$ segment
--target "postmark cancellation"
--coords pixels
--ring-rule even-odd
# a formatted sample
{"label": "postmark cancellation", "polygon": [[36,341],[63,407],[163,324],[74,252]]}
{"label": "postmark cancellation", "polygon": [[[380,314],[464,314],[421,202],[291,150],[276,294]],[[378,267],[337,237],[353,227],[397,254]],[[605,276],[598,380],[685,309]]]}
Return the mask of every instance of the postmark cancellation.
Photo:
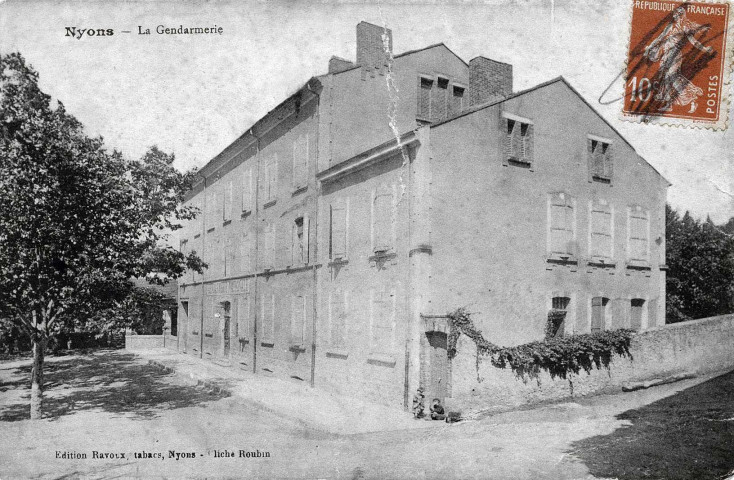
{"label": "postmark cancellation", "polygon": [[630,21],[630,37],[627,55],[624,99],[621,117],[629,121],[719,129],[726,129],[729,105],[728,86],[732,63],[731,15],[729,1],[711,1],[633,0]]}

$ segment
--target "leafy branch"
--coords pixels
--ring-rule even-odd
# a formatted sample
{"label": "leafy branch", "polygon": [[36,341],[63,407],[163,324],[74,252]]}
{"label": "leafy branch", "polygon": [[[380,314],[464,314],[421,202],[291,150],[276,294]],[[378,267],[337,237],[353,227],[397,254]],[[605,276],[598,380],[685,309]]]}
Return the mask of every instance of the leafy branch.
{"label": "leafy branch", "polygon": [[634,330],[624,329],[551,338],[510,347],[500,347],[487,340],[473,323],[470,313],[464,308],[460,308],[448,315],[450,330],[448,337],[448,358],[454,358],[457,353],[457,344],[459,336],[463,334],[470,338],[477,346],[477,373],[480,357],[488,357],[492,365],[498,368],[511,368],[517,377],[525,381],[532,379],[539,380],[539,374],[541,370],[548,372],[552,378],[568,379],[570,373],[577,374],[582,370],[589,374],[595,366],[598,370],[603,367],[608,369],[613,355],[632,358],[629,349]]}

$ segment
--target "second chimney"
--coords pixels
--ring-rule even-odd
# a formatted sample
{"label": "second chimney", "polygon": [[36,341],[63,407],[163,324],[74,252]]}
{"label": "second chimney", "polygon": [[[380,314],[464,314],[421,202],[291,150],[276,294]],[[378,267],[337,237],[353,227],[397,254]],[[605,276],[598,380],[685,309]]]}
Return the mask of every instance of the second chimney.
{"label": "second chimney", "polygon": [[[357,41],[356,64],[365,67],[380,67],[387,64],[389,55],[392,51],[392,30],[362,21],[356,26]],[[383,42],[383,35],[387,35],[387,52],[385,48],[385,42]]]}
{"label": "second chimney", "polygon": [[469,61],[469,106],[500,99],[509,96],[512,92],[512,65],[500,62],[479,56]]}

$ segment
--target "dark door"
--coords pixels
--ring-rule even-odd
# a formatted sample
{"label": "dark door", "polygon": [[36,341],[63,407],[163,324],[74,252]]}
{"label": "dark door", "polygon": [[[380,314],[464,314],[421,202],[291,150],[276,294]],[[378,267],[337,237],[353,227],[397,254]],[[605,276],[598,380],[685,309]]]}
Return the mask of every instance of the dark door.
{"label": "dark door", "polygon": [[443,405],[448,394],[448,368],[447,345],[447,334],[439,332],[433,332],[428,334],[430,362],[430,372],[429,379],[427,405],[430,405],[433,399],[438,398]]}
{"label": "dark door", "polygon": [[230,323],[231,319],[230,306],[230,302],[224,302],[224,323],[223,334],[224,356],[229,358],[230,350]]}

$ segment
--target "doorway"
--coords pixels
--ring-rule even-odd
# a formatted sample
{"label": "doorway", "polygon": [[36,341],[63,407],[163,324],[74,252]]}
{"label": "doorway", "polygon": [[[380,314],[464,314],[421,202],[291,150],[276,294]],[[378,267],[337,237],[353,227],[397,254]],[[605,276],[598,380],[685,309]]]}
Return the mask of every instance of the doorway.
{"label": "doorway", "polygon": [[427,406],[434,398],[438,398],[444,405],[446,397],[449,395],[449,364],[447,352],[447,333],[435,331],[426,333],[428,344],[428,351],[429,371],[426,379],[427,383]]}

